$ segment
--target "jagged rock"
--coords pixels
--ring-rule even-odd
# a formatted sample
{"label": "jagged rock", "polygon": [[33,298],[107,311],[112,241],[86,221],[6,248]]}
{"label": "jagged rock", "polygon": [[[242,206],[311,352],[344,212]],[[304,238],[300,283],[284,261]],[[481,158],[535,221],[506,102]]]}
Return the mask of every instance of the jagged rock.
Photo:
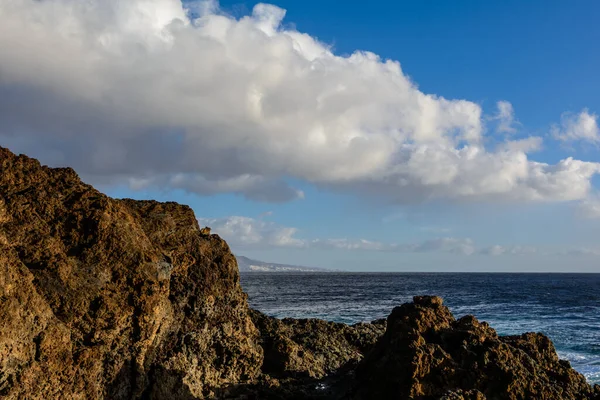
{"label": "jagged rock", "polygon": [[257,311],[253,310],[251,315],[255,325],[259,329],[261,336],[261,344],[264,350],[263,372],[277,378],[288,377],[301,377],[322,378],[345,366],[355,365],[363,358],[364,354],[370,350],[385,331],[385,320],[376,321],[371,324],[361,323],[350,326],[344,324],[324,321],[316,319],[301,319],[297,320],[288,318],[280,320],[267,316]]}
{"label": "jagged rock", "polygon": [[260,371],[262,351],[258,343],[258,333],[249,317],[245,294],[241,291],[236,262],[226,243],[215,235],[202,236],[194,214],[189,207],[171,203],[111,199],[80,181],[74,170],[44,168],[36,160],[0,149],[0,397],[10,399],[102,399],[128,399],[143,396],[154,399],[190,398],[210,395],[216,386],[253,379]]}
{"label": "jagged rock", "polygon": [[486,397],[482,393],[477,390],[464,391],[461,389],[454,391],[450,391],[441,397],[440,396],[440,400],[486,400]]}
{"label": "jagged rock", "polygon": [[[499,337],[487,323],[478,321],[474,316],[467,316],[456,320],[438,297],[415,297],[414,302],[396,307],[388,318],[386,332],[373,350],[358,367],[352,389],[345,397],[355,399],[439,399],[555,399],[592,399],[595,390],[587,384],[585,378],[571,368],[568,362],[560,361],[550,340],[541,333],[529,333],[518,336]],[[595,393],[599,392],[597,385]]]}

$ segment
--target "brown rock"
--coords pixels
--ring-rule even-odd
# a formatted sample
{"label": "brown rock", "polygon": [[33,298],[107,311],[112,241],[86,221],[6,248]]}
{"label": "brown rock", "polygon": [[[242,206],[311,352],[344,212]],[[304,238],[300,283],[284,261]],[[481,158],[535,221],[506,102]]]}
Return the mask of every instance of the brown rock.
{"label": "brown rock", "polygon": [[416,297],[414,303],[396,307],[388,318],[386,333],[356,370],[356,379],[353,383],[353,388],[343,397],[357,399],[439,399],[533,399],[560,399],[569,400],[594,398],[594,392],[583,376],[572,369],[567,362],[560,361],[550,340],[542,334],[529,333],[518,336],[500,337],[486,322],[480,323],[474,316],[466,316],[456,321],[438,297]]}
{"label": "brown rock", "polygon": [[324,321],[316,319],[303,319],[297,320],[288,318],[280,320],[267,316],[252,309],[252,318],[261,335],[261,344],[264,350],[263,372],[272,376],[280,378],[287,377],[301,377],[322,378],[334,372],[344,366],[353,366],[364,357],[364,354],[370,350],[385,331],[385,319],[371,324],[360,323],[350,326],[344,324]]}
{"label": "brown rock", "polygon": [[464,391],[460,389],[455,391],[451,391],[440,397],[440,400],[486,400],[486,396],[477,390]]}
{"label": "brown rock", "polygon": [[236,262],[226,243],[215,235],[203,237],[191,208],[173,203],[141,202],[130,200],[113,200],[80,181],[74,170],[44,168],[36,160],[0,149],[0,397],[10,399],[99,398],[126,399],[147,395],[154,399],[203,397],[210,394],[214,388],[229,383],[253,379],[260,371],[262,351],[257,342],[258,333],[249,317],[245,294],[241,291]]}

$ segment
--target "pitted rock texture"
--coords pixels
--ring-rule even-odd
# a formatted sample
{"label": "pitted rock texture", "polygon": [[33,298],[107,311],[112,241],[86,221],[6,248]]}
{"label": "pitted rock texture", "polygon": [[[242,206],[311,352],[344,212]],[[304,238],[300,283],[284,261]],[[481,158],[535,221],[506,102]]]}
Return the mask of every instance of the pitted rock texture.
{"label": "pitted rock texture", "polygon": [[250,319],[245,295],[240,288],[236,261],[225,242],[215,235],[201,235],[197,220],[189,207],[171,203],[111,199],[82,182],[72,169],[51,169],[26,156],[17,156],[0,147],[0,399],[49,399],[56,398],[89,399],[124,399],[145,397],[155,399],[189,398],[209,396],[215,387],[254,379],[260,372],[263,351],[258,344],[258,332]]}
{"label": "pitted rock texture", "polygon": [[528,333],[518,336],[500,337],[486,322],[479,322],[474,316],[466,316],[456,320],[439,297],[414,297],[414,302],[396,307],[388,318],[386,332],[374,349],[357,368],[353,388],[345,397],[355,399],[499,399],[558,399],[569,400],[598,398],[600,387],[592,388],[581,374],[572,369],[568,362],[559,360],[552,342],[544,334]]}
{"label": "pitted rock texture", "polygon": [[371,323],[361,323],[350,326],[345,324],[324,321],[316,319],[296,319],[286,318],[281,320],[267,316],[257,311],[252,310],[252,318],[261,335],[261,344],[264,350],[263,372],[276,378],[298,377],[323,378],[333,373],[342,367],[354,367],[375,344],[385,331],[385,320],[375,321]]}

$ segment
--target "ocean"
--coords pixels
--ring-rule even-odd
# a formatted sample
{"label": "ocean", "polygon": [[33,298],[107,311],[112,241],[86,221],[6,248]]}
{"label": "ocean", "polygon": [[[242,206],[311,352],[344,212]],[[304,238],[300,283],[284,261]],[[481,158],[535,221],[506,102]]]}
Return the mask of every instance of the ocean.
{"label": "ocean", "polygon": [[487,321],[501,335],[519,334],[526,332],[542,332],[551,338],[561,358],[569,360],[574,368],[585,375],[590,383],[600,383],[600,274],[506,274],[484,273],[252,273],[241,273],[242,288],[249,294],[249,302],[252,307],[274,317],[316,318],[350,324],[386,317],[395,306],[411,301],[413,296],[428,294],[441,296],[456,317],[472,314],[482,321]]}

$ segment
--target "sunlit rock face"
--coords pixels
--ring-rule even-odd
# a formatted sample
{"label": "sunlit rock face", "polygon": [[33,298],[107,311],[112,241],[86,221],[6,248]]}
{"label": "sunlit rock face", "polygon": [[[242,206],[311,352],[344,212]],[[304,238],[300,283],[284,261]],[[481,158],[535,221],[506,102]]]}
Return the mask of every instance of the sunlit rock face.
{"label": "sunlit rock face", "polygon": [[226,243],[216,235],[202,236],[193,212],[189,207],[176,204],[112,199],[81,182],[73,170],[44,168],[36,160],[0,149],[0,396],[11,399],[30,398],[130,399],[152,392],[152,398],[172,398],[203,397],[212,394],[212,388],[235,382],[251,380],[261,369],[262,351],[257,342],[257,331],[249,318],[246,297],[240,288],[236,262]]}

